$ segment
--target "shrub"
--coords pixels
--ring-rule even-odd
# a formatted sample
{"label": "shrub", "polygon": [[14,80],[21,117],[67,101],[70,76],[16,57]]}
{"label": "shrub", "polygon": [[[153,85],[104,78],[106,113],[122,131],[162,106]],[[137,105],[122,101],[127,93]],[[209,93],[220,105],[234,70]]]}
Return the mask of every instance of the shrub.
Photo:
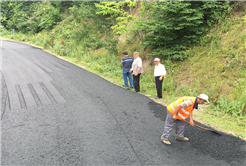
{"label": "shrub", "polygon": [[245,108],[245,102],[241,101],[240,100],[236,101],[232,99],[229,99],[222,95],[222,96],[219,97],[219,100],[218,100],[216,105],[214,106],[213,107],[214,110],[221,113],[222,114],[226,113],[231,115],[235,117],[242,116],[243,116],[243,112]]}

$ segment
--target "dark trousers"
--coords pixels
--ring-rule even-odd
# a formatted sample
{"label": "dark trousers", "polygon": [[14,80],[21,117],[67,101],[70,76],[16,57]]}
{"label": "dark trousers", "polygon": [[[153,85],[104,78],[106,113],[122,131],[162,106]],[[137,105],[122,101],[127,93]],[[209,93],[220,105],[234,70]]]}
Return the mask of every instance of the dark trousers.
{"label": "dark trousers", "polygon": [[140,92],[140,84],[139,86],[140,77],[141,73],[137,75],[138,76],[133,75],[133,81],[135,92]]}
{"label": "dark trousers", "polygon": [[157,92],[157,96],[160,98],[162,98],[162,85],[164,77],[161,81],[159,80],[160,76],[157,77],[155,77],[155,80]]}

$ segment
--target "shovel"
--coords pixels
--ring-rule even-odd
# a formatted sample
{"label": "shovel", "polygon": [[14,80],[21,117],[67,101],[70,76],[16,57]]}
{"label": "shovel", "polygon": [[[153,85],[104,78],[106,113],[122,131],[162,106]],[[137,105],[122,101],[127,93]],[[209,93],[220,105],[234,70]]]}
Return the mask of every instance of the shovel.
{"label": "shovel", "polygon": [[[222,135],[218,132],[214,130],[202,127],[198,125],[194,124],[194,126],[198,127],[205,130],[210,131],[220,136]],[[189,122],[185,121],[183,122],[185,122],[189,124]]]}

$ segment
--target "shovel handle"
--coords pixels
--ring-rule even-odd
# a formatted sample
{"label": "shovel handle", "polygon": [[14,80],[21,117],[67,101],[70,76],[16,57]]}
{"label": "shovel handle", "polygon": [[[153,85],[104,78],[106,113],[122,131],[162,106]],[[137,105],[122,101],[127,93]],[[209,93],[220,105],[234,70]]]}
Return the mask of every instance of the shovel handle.
{"label": "shovel handle", "polygon": [[[208,131],[215,131],[213,130],[199,126],[199,125],[194,124],[194,126],[195,126]],[[189,124],[191,124],[189,122],[185,121],[183,122],[185,122]]]}

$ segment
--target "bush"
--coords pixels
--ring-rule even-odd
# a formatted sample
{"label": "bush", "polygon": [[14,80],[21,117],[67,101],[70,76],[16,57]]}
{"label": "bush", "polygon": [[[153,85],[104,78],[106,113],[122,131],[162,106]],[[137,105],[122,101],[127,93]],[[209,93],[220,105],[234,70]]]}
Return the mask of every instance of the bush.
{"label": "bush", "polygon": [[36,18],[38,25],[39,28],[40,26],[40,30],[46,29],[44,30],[50,30],[59,22],[60,22],[61,17],[58,9],[54,7],[49,4],[42,4],[42,2],[35,13]]}
{"label": "bush", "polygon": [[245,111],[245,102],[239,100],[237,101],[232,100],[234,99],[229,99],[222,95],[222,96],[219,97],[219,100],[218,100],[216,105],[214,106],[213,107],[214,110],[221,113],[222,114],[226,113],[231,115],[235,117],[242,116],[243,116],[243,111]]}
{"label": "bush", "polygon": [[1,25],[0,27],[1,35],[2,36],[3,36],[11,34],[11,33],[10,29],[9,32],[5,27]]}

